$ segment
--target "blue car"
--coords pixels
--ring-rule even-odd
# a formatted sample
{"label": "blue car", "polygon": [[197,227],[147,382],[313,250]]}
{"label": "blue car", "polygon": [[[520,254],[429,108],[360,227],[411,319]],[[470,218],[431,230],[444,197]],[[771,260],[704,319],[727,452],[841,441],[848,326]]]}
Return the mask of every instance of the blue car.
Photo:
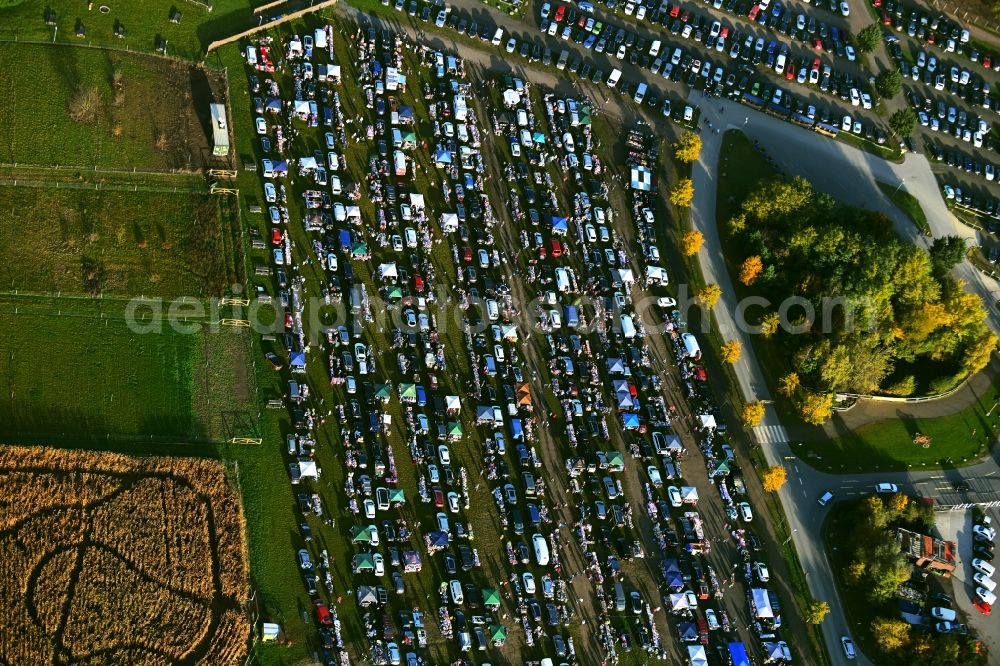
{"label": "blue car", "polygon": [[596,36],[592,34],[586,38],[583,44],[584,48],[590,49],[593,47],[596,41]]}

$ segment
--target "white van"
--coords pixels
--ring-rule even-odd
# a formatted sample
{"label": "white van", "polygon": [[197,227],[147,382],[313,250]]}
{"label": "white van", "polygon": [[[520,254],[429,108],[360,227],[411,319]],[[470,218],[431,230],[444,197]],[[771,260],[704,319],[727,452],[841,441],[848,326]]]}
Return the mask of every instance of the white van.
{"label": "white van", "polygon": [[564,293],[571,291],[571,284],[568,271],[564,268],[557,268],[555,273],[557,290]]}
{"label": "white van", "polygon": [[318,28],[314,30],[314,35],[315,47],[318,49],[326,49],[328,46],[327,41],[326,30],[322,28]]}
{"label": "white van", "polygon": [[610,88],[615,89],[619,82],[622,74],[621,70],[615,68],[609,75],[606,81],[606,83]]}
{"label": "white van", "polygon": [[248,66],[254,67],[258,64],[257,49],[251,45],[246,47],[245,56]]}
{"label": "white van", "polygon": [[649,56],[654,59],[658,55],[662,45],[662,41],[657,39],[658,40],[654,40],[649,50]]}
{"label": "white van", "polygon": [[647,84],[643,82],[644,83],[639,83],[636,91],[634,96],[634,100],[636,104],[641,104],[645,97],[648,88]]}
{"label": "white van", "polygon": [[538,565],[541,566],[547,566],[549,563],[549,554],[547,541],[543,535],[539,534],[534,534],[532,539],[535,557]]}
{"label": "white van", "polygon": [[502,28],[497,28],[497,29],[491,41],[493,46],[499,46],[502,41],[504,32]]}

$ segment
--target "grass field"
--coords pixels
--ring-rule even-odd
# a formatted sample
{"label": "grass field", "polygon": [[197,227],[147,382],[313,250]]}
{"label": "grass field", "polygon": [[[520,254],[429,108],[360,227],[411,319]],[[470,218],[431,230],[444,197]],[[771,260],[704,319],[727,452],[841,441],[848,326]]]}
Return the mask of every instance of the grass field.
{"label": "grass field", "polygon": [[[957,466],[981,457],[988,450],[987,441],[993,441],[1000,421],[1000,409],[996,408],[1000,395],[1000,387],[994,385],[978,397],[973,405],[953,415],[928,419],[896,418],[867,425],[833,440],[792,444],[793,451],[813,466],[821,470],[835,472],[903,470],[914,467],[928,469]],[[916,432],[932,438],[930,446],[925,449],[912,442]]]}
{"label": "grass field", "polygon": [[[44,12],[48,7],[56,12],[56,36],[59,41],[99,45],[152,53],[158,37],[167,40],[167,54],[191,60],[201,60],[207,45],[213,40],[239,31],[250,25],[252,20],[251,6],[264,4],[264,0],[198,0],[204,4],[213,7],[211,11],[195,2],[177,2],[170,0],[116,0],[112,2],[95,1],[88,11],[88,3],[81,0],[23,0],[12,7],[4,7],[10,0],[0,0],[0,38],[52,41],[55,28],[44,24]],[[170,23],[171,7],[175,7],[184,15],[179,23]],[[119,20],[127,31],[124,38],[115,37],[114,28]],[[82,21],[87,33],[83,38],[75,37],[77,20]],[[111,10],[104,14],[100,9],[103,4]]]}
{"label": "grass field", "polygon": [[251,434],[250,415],[255,416],[253,378],[249,376],[246,334],[229,331],[182,334],[166,328],[163,334],[136,334],[121,319],[95,318],[93,312],[30,312],[22,304],[15,315],[7,305],[0,316],[0,325],[6,333],[0,341],[0,394],[0,428],[8,440],[70,436],[80,439],[112,437],[155,438],[168,441],[223,439],[239,434]]}
{"label": "grass field", "polygon": [[4,447],[0,451],[4,514],[0,524],[0,546],[6,574],[0,602],[7,630],[0,639],[0,658],[6,663],[58,664],[77,660],[107,663],[243,664],[251,626],[242,608],[250,596],[244,525],[239,499],[222,464],[193,458],[133,458],[111,454],[40,448]]}
{"label": "grass field", "polygon": [[0,68],[5,74],[0,87],[5,103],[0,106],[0,123],[6,128],[0,140],[0,162],[11,163],[154,170],[202,166],[211,163],[211,127],[209,103],[223,100],[224,90],[220,73],[156,57],[112,51],[61,46],[0,43]]}
{"label": "grass field", "polygon": [[0,185],[0,253],[6,258],[0,267],[0,289],[130,296],[201,297],[226,294],[243,272],[233,242],[236,222],[229,217],[228,200],[204,194],[100,191],[6,186]]}
{"label": "grass field", "polygon": [[878,182],[879,188],[895,206],[901,210],[914,224],[923,235],[930,235],[931,231],[925,214],[917,199],[912,195],[899,187],[885,183]]}

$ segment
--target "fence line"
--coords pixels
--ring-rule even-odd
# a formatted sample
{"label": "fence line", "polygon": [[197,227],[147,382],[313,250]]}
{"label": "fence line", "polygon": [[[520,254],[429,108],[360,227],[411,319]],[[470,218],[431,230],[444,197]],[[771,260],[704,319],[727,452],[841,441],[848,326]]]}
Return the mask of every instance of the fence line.
{"label": "fence line", "polygon": [[264,22],[259,25],[222,39],[211,42],[206,49],[207,54],[227,44],[246,38],[255,33],[265,31],[285,23],[291,22],[311,13],[336,5],[339,0],[323,0],[306,8],[282,16],[274,20],[268,22]]}
{"label": "fence line", "polygon": [[125,169],[95,165],[91,166],[65,165],[56,164],[52,165],[47,165],[28,163],[14,163],[0,162],[0,169],[21,169],[47,171],[74,171],[100,173],[119,175],[170,176],[202,176],[205,169],[193,169],[172,167],[168,169],[158,170],[141,170],[135,167],[131,169]]}
{"label": "fence line", "polygon": [[280,5],[285,4],[286,0],[272,0],[274,1],[253,8],[253,14],[258,14]]}
{"label": "fence line", "polygon": [[161,187],[142,185],[127,185],[92,183],[80,183],[61,181],[48,181],[22,180],[14,178],[5,178],[0,175],[0,183],[15,187],[32,187],[40,189],[48,188],[105,191],[168,193],[188,193],[209,194],[207,188],[179,187]]}
{"label": "fence line", "polygon": [[909,397],[883,396],[863,394],[847,393],[835,393],[837,400],[852,399],[858,400],[863,399],[878,402],[907,403],[916,403],[927,402],[942,399],[951,396],[965,386],[974,375],[964,379],[951,389],[943,393],[927,396]]}
{"label": "fence line", "polygon": [[103,44],[98,44],[91,42],[58,40],[54,34],[52,39],[22,38],[15,33],[13,37],[5,36],[0,36],[0,43],[8,43],[85,48],[126,53],[170,60],[190,66],[204,67],[209,69],[218,70],[220,67],[208,65],[204,59],[197,61],[179,56],[133,48],[127,44],[123,46],[118,46]]}

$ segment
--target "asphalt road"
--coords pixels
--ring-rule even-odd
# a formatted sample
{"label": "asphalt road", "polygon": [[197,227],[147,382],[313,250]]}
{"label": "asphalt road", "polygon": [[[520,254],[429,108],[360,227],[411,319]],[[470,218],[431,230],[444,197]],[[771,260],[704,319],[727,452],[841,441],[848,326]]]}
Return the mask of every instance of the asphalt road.
{"label": "asphalt road", "polygon": [[[889,183],[903,181],[903,186],[922,202],[936,236],[951,233],[968,237],[972,230],[957,222],[944,207],[925,158],[909,155],[902,166],[886,162],[868,154],[825,139],[736,104],[692,95],[691,102],[701,106],[703,115],[723,130],[718,134],[704,131],[701,160],[693,166],[695,196],[692,207],[692,224],[705,235],[705,243],[699,255],[706,281],[719,284],[724,295],[714,310],[723,339],[742,339],[745,349],[751,346],[749,335],[738,328],[733,315],[736,311],[735,293],[724,263],[715,213],[717,175],[722,167],[718,160],[725,126],[739,127],[751,137],[760,141],[786,172],[802,174],[818,188],[848,203],[881,210],[891,217],[903,237],[926,245],[908,220],[891,206],[875,185],[875,178]],[[974,466],[949,471],[863,474],[849,477],[823,473],[795,460],[774,409],[769,406],[761,426],[778,435],[762,447],[769,463],[787,465],[790,479],[780,493],[796,548],[814,598],[831,601],[831,613],[821,627],[835,663],[847,663],[837,648],[840,637],[849,633],[822,543],[821,528],[827,509],[815,502],[827,489],[842,498],[867,492],[878,482],[887,481],[945,504],[1000,498],[1000,472],[996,457]],[[746,354],[734,367],[742,392],[748,401],[771,399],[767,386],[754,354]],[[970,286],[988,300],[991,324],[996,330],[999,319],[992,294],[998,286],[982,278],[970,282]],[[952,483],[961,479],[969,480],[970,493],[954,493]],[[957,269],[963,277],[971,267],[967,262]]]}

